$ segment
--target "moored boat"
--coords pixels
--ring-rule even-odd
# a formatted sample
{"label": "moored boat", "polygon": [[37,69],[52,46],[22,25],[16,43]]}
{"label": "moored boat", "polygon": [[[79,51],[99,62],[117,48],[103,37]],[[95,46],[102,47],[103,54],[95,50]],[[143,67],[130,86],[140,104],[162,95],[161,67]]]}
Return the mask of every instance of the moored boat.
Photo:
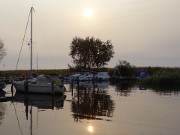
{"label": "moored boat", "polygon": [[[52,83],[54,83],[54,93],[62,93],[66,90],[63,84],[60,84],[60,82],[57,78],[57,80],[52,79],[50,76],[44,75],[40,75],[36,78],[28,80],[28,92],[30,93],[34,93],[51,94],[52,92]],[[14,81],[13,83],[15,88],[17,92],[25,92],[25,80],[21,81]]]}

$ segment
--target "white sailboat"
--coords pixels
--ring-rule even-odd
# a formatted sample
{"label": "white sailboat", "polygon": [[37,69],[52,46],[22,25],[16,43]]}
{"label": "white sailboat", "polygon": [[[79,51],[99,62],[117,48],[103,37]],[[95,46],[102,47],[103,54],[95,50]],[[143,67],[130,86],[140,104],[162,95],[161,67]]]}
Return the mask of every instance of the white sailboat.
{"label": "white sailboat", "polygon": [[[63,93],[65,91],[65,87],[61,84],[60,85],[60,80],[59,82],[58,78],[53,78],[50,76],[44,75],[40,75],[36,78],[30,79],[28,79],[28,92],[31,93],[39,93],[48,94],[52,93],[52,83],[54,83],[53,88],[54,93]],[[31,54],[30,58],[31,56],[30,65],[30,75],[32,78],[32,51],[33,39],[32,30],[33,32],[32,26],[32,22],[33,16],[32,14],[34,9],[33,8],[32,6],[30,11],[31,17],[31,32],[30,47],[31,53],[29,54]],[[15,88],[17,92],[24,92],[25,90],[25,80],[21,81],[14,81],[13,83]]]}

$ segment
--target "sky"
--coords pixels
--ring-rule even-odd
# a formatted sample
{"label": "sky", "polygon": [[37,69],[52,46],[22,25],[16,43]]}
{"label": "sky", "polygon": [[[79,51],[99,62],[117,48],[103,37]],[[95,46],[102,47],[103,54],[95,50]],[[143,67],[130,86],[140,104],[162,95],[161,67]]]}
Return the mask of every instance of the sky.
{"label": "sky", "polygon": [[[125,60],[138,67],[143,66],[155,66],[176,67],[180,67],[180,5],[180,0],[14,0],[16,1],[8,0],[0,0],[0,38],[5,45],[7,54],[0,64],[0,70],[15,70],[18,57],[26,27],[31,6],[34,6],[33,21],[33,69],[59,69],[68,68],[68,64],[73,65],[71,57],[69,56],[70,50],[70,44],[73,38],[77,36],[78,37],[84,38],[88,36],[98,38],[104,41],[111,40],[114,47],[115,54],[106,67],[113,67],[117,65],[119,60]],[[18,66],[18,69],[24,69],[28,70],[30,67],[30,50],[28,44],[30,40],[30,24],[27,30],[26,37],[23,44],[23,48]]]}

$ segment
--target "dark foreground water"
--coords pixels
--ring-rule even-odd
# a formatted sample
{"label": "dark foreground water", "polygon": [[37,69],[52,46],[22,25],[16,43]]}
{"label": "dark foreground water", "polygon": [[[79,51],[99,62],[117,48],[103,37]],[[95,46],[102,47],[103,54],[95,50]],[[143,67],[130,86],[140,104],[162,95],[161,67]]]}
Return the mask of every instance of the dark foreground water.
{"label": "dark foreground water", "polygon": [[[107,83],[100,83],[93,86],[89,83],[84,84],[80,84],[78,92],[77,85],[74,85],[73,93],[71,87],[68,83],[64,86],[68,89],[63,95],[53,97],[50,95],[31,95],[27,98],[22,94],[14,93],[14,97],[12,100],[10,85],[5,88],[6,94],[1,91],[0,114],[0,135],[73,135],[144,135],[180,135],[180,95],[178,89],[169,89],[165,91],[162,89],[147,89],[128,83],[121,83],[110,85]],[[6,99],[2,98],[6,95]]]}

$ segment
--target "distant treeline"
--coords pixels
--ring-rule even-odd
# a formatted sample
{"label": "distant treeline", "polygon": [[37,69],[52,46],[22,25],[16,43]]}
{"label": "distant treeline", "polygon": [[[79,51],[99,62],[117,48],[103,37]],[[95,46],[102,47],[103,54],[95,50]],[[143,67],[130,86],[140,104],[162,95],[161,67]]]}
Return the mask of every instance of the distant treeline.
{"label": "distant treeline", "polygon": [[[68,69],[41,69],[43,70],[33,71],[33,73],[40,74],[50,75],[54,75],[58,76],[59,75],[68,76],[70,72],[70,70]],[[5,71],[0,71],[0,75],[3,76],[13,76],[24,75],[29,73],[29,70],[9,70]]]}
{"label": "distant treeline", "polygon": [[[133,76],[137,76],[137,78],[140,71],[145,71],[147,72],[149,76],[162,76],[163,74],[168,76],[169,75],[174,75],[172,76],[179,75],[180,75],[180,68],[176,67],[177,68],[167,67],[138,67],[133,66],[129,67],[120,67],[119,72],[120,70],[120,75],[125,77],[128,76],[128,77]],[[40,74],[57,75],[68,76],[73,73],[87,71],[89,70],[75,69],[41,69],[43,70],[34,71],[35,73]],[[29,70],[9,70],[5,71],[0,71],[0,75],[2,76],[5,75],[9,76],[16,75],[20,75],[29,73]],[[115,68],[101,68],[99,69],[92,69],[89,71],[96,72],[108,72],[110,76],[114,74],[114,72]]]}

